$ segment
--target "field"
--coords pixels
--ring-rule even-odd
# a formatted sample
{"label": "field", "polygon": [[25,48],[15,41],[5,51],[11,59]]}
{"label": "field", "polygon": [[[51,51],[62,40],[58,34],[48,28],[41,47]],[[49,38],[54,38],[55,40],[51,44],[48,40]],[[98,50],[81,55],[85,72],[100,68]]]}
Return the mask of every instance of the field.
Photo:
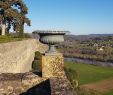
{"label": "field", "polygon": [[113,90],[110,91],[102,95],[113,95]]}
{"label": "field", "polygon": [[[102,87],[101,91],[102,89],[101,93],[102,92],[106,93],[102,95],[113,95],[113,90],[112,92],[113,86],[113,68],[103,67],[91,65],[82,64],[82,63],[77,64],[70,62],[65,62],[65,67],[69,69],[71,69],[72,73],[71,71],[72,74],[70,75],[74,76],[71,78],[76,79],[79,81],[79,85],[82,86],[87,85],[89,88],[89,86],[95,88],[92,90],[96,90],[100,92],[99,86],[101,89]],[[95,86],[96,85],[98,86]]]}
{"label": "field", "polygon": [[83,64],[77,64],[69,62],[66,62],[65,65],[67,68],[71,68],[71,69],[76,71],[78,75],[77,76],[77,77],[79,81],[80,85],[83,84],[85,84],[98,81],[100,80],[107,79],[111,77],[113,77],[113,68],[102,67],[98,66],[89,65]]}

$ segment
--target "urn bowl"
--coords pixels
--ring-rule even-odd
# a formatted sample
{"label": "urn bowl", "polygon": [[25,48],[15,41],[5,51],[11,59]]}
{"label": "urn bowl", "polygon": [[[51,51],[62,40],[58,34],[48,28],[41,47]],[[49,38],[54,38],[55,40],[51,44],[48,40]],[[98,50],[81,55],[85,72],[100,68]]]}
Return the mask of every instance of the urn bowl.
{"label": "urn bowl", "polygon": [[54,54],[58,53],[56,50],[55,45],[60,43],[64,41],[64,35],[69,32],[65,31],[41,31],[37,30],[39,31],[35,31],[32,33],[39,34],[40,37],[39,40],[41,43],[49,45],[49,47],[48,51],[45,52],[49,54]]}

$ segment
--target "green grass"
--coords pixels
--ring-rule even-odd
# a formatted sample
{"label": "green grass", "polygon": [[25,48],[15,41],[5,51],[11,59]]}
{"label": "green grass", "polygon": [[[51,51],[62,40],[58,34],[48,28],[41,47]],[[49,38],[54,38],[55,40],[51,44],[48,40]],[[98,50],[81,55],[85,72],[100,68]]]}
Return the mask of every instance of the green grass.
{"label": "green grass", "polygon": [[76,73],[72,72],[74,73],[70,75],[73,75],[73,78],[76,79],[77,78],[79,82],[80,85],[84,84],[91,83],[101,80],[107,79],[113,77],[113,68],[103,67],[90,65],[84,64],[81,63],[77,64],[70,62],[65,62],[65,67],[72,70],[73,71],[77,72],[77,76]]}
{"label": "green grass", "polygon": [[111,91],[110,91],[102,95],[113,95],[113,90]]}
{"label": "green grass", "polygon": [[21,38],[10,36],[0,36],[0,43],[4,43],[11,42],[24,40],[29,39],[27,38]]}

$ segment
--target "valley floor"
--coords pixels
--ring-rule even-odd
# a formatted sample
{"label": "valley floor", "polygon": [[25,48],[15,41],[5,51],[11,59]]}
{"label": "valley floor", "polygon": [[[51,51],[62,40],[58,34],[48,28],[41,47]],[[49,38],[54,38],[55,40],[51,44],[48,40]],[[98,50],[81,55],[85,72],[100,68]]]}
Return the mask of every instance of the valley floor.
{"label": "valley floor", "polygon": [[94,90],[98,92],[104,93],[103,92],[105,93],[106,91],[106,93],[112,90],[113,90],[113,78],[109,78],[111,79],[108,79],[96,82],[83,85],[80,86],[80,87]]}
{"label": "valley floor", "polygon": [[76,80],[77,79],[79,83],[79,86],[83,88],[90,89],[91,89],[98,92],[102,93],[102,95],[113,95],[113,68],[108,67],[104,67],[91,65],[79,63],[69,62],[65,62],[65,68],[67,68],[70,72],[70,76],[72,80]]}

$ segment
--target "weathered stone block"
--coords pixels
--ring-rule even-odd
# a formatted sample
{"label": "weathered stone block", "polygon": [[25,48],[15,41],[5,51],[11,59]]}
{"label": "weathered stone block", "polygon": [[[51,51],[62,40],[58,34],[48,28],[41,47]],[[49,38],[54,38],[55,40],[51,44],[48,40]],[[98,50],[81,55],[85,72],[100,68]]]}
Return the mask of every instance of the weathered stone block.
{"label": "weathered stone block", "polygon": [[4,43],[0,44],[0,73],[22,73],[29,72],[31,70],[31,66],[32,62],[34,59],[34,53],[38,48],[37,41],[33,39],[28,39],[30,40],[26,40],[14,42]]}

